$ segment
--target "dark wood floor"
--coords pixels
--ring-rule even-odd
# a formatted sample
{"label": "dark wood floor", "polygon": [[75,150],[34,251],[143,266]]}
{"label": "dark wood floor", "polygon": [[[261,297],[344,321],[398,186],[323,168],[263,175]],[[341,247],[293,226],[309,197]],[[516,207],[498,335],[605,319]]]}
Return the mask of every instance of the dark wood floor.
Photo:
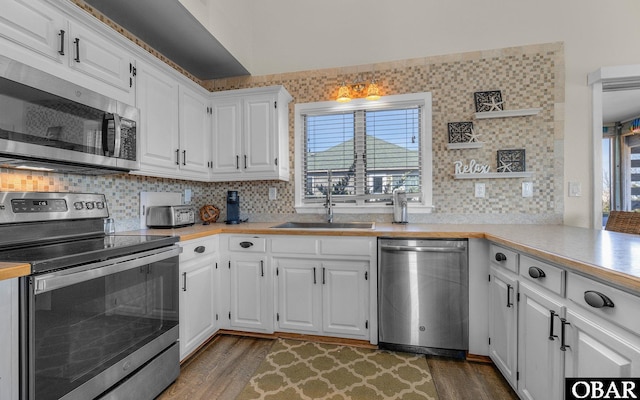
{"label": "dark wood floor", "polygon": [[[182,365],[181,373],[177,381],[158,397],[158,400],[233,400],[242,390],[271,348],[274,340],[236,336],[220,335]],[[516,395],[495,367],[491,364],[470,362],[437,357],[426,357],[433,377],[440,400],[508,400],[517,399]]]}

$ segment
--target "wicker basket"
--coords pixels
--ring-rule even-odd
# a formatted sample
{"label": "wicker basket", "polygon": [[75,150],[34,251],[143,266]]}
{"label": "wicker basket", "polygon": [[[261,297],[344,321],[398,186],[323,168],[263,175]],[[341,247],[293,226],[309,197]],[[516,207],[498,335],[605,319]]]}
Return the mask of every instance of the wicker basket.
{"label": "wicker basket", "polygon": [[611,211],[604,230],[619,232],[635,234],[640,234],[640,212],[618,211]]}

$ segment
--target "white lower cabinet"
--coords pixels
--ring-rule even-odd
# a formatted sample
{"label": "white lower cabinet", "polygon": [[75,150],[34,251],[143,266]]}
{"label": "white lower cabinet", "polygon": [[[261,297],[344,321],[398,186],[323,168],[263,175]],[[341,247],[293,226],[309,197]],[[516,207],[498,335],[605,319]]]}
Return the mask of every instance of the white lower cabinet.
{"label": "white lower cabinet", "polygon": [[566,352],[565,369],[567,377],[619,377],[623,378],[640,376],[640,338],[639,333],[640,321],[634,317],[640,308],[640,297],[636,296],[576,274],[568,273],[567,286],[568,309],[566,317],[565,336]]}
{"label": "white lower cabinet", "polygon": [[368,339],[369,291],[368,285],[369,263],[364,261],[344,261],[336,260],[326,261],[297,258],[281,258],[275,257],[274,261],[277,283],[277,330],[290,332],[364,339]]}
{"label": "white lower cabinet", "polygon": [[322,269],[320,261],[316,260],[273,258],[274,263],[277,273],[277,318],[278,330],[293,332],[304,332],[310,334],[320,334],[322,326],[322,292],[320,288],[321,282],[318,275]]}
{"label": "white lower cabinet", "polygon": [[372,238],[317,236],[272,236],[270,245],[276,282],[276,331],[367,340],[375,344],[377,339],[376,263],[376,239]]}
{"label": "white lower cabinet", "polygon": [[566,377],[640,377],[640,341],[638,337],[627,333],[610,325],[578,311],[568,310],[566,319],[567,325],[565,342],[567,347],[566,351],[565,372]]}
{"label": "white lower cabinet", "polygon": [[562,400],[564,392],[565,378],[623,378],[640,376],[640,321],[636,318],[630,318],[640,307],[640,297],[526,255],[492,244],[490,260],[489,309],[490,357],[521,399],[534,400]]}
{"label": "white lower cabinet", "polygon": [[183,252],[180,256],[180,318],[179,322],[180,348],[180,355],[181,361],[192,353],[212,336],[217,329],[216,318],[216,287],[215,274],[217,262],[217,237],[212,236],[204,239],[198,239],[182,242]]}
{"label": "white lower cabinet", "polygon": [[336,260],[323,262],[322,269],[323,318],[322,333],[334,336],[343,336],[364,338],[368,337],[368,289],[369,263],[360,261],[343,261]]}
{"label": "white lower cabinet", "polygon": [[565,309],[561,300],[555,296],[527,282],[520,282],[519,291],[518,356],[518,393],[521,399],[536,400],[546,400],[561,399],[563,387],[564,351],[561,350],[561,319],[564,315]]}
{"label": "white lower cabinet", "polygon": [[517,389],[517,321],[518,313],[516,300],[517,292],[517,276],[506,269],[491,265],[490,270],[489,303],[489,353],[492,360],[512,387]]}
{"label": "white lower cabinet", "polygon": [[241,255],[232,257],[230,267],[230,289],[231,293],[230,310],[230,325],[231,329],[265,332],[269,333],[273,331],[270,312],[268,293],[268,280],[266,274],[266,256]]}
{"label": "white lower cabinet", "polygon": [[251,332],[266,333],[272,333],[274,321],[273,308],[273,295],[271,271],[266,248],[267,238],[254,236],[232,235],[222,235],[220,246],[224,251],[224,261],[221,265],[220,273],[221,317],[220,328]]}
{"label": "white lower cabinet", "polygon": [[18,278],[14,279],[0,280],[0,399],[17,399],[19,386],[19,366],[18,351],[19,346],[18,297]]}

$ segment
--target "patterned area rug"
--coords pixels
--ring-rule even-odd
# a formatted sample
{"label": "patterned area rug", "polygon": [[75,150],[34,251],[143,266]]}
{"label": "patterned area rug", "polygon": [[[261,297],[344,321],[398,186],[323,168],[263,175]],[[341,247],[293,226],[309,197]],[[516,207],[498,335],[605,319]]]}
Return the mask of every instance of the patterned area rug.
{"label": "patterned area rug", "polygon": [[236,400],[261,399],[277,400],[316,399],[347,400],[404,399],[437,400],[438,398],[426,360],[424,356],[330,344],[324,344],[292,340],[278,339],[267,356]]}

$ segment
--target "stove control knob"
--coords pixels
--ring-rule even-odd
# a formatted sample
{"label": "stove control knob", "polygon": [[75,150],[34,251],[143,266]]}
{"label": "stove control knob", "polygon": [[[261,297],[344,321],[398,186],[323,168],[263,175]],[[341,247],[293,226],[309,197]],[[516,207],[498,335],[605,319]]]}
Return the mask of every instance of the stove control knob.
{"label": "stove control knob", "polygon": [[95,205],[95,203],[93,202],[87,202],[86,201],[85,206],[87,210],[91,210],[94,209]]}
{"label": "stove control knob", "polygon": [[82,202],[74,202],[74,208],[77,210],[82,210],[83,208],[84,207]]}
{"label": "stove control knob", "polygon": [[95,204],[97,209],[103,209],[104,207],[104,202],[98,201]]}

